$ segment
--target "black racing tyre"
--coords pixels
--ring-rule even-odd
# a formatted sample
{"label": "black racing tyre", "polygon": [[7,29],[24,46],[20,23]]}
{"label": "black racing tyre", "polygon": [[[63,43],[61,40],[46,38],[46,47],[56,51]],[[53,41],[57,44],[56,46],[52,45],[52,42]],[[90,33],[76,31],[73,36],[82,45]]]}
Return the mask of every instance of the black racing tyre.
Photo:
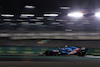
{"label": "black racing tyre", "polygon": [[50,51],[48,50],[46,50],[45,53],[46,56],[50,56]]}
{"label": "black racing tyre", "polygon": [[82,54],[81,50],[80,52],[79,50],[77,53],[78,56],[81,56]]}
{"label": "black racing tyre", "polygon": [[78,50],[77,55],[80,56],[84,57],[85,55],[85,51],[79,51]]}

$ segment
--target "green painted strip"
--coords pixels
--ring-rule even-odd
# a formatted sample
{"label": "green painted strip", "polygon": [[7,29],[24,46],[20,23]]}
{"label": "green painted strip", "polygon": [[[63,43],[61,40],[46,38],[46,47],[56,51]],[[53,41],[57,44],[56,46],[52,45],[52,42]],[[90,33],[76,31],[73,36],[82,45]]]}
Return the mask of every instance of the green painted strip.
{"label": "green painted strip", "polygon": [[34,54],[36,52],[32,51],[24,51],[21,53],[28,54]]}
{"label": "green painted strip", "polygon": [[20,52],[17,51],[5,51],[8,53],[15,53],[13,54],[18,53]]}
{"label": "green painted strip", "polygon": [[92,55],[100,55],[100,53],[92,53]]}
{"label": "green painted strip", "polygon": [[0,53],[4,53],[4,51],[0,51]]}
{"label": "green painted strip", "polygon": [[96,49],[95,52],[100,52],[100,49]]}

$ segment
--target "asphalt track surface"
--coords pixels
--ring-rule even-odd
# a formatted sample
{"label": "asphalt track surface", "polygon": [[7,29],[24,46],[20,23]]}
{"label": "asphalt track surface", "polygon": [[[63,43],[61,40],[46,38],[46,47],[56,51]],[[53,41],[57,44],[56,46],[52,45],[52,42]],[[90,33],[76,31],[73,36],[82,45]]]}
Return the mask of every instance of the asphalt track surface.
{"label": "asphalt track surface", "polygon": [[12,55],[14,56],[11,55],[7,56],[3,55],[1,56],[0,57],[0,61],[49,61],[62,62],[73,62],[71,61],[76,62],[81,62],[79,61],[84,62],[100,62],[100,56],[92,56],[88,55],[83,57],[75,56],[29,56],[31,55],[24,56],[20,56],[16,55],[18,56]]}
{"label": "asphalt track surface", "polygon": [[100,56],[87,56],[83,57],[71,56],[0,56],[0,67],[100,67]]}

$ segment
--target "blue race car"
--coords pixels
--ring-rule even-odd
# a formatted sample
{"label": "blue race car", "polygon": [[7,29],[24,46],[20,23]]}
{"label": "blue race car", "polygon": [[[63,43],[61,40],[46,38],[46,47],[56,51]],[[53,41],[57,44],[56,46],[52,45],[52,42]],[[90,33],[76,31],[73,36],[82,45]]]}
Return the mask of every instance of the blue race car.
{"label": "blue race car", "polygon": [[43,53],[39,55],[44,56],[54,56],[67,55],[73,55],[84,56],[86,54],[87,50],[85,47],[80,48],[73,46],[68,46],[70,47],[60,48],[51,50],[47,50]]}

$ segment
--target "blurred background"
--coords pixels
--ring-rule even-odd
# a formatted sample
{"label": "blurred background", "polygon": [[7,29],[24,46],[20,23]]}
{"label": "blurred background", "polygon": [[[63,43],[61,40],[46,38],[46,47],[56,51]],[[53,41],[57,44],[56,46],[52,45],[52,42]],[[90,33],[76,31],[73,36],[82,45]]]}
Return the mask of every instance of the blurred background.
{"label": "blurred background", "polygon": [[[64,47],[65,45],[66,44],[78,47],[82,47],[83,46],[88,48],[89,49],[87,53],[87,55],[90,55],[95,56],[93,55],[99,56],[100,54],[100,1],[98,0],[0,0],[0,57],[2,58],[4,58],[0,60],[10,60],[13,55],[15,58],[21,56],[25,57],[27,54],[29,59],[30,57],[28,56],[32,56],[35,58],[34,56],[36,56],[40,53],[42,53],[46,50],[50,49],[54,49],[60,47]],[[9,58],[8,56],[11,56],[10,59]],[[98,63],[97,66],[99,66]]]}

